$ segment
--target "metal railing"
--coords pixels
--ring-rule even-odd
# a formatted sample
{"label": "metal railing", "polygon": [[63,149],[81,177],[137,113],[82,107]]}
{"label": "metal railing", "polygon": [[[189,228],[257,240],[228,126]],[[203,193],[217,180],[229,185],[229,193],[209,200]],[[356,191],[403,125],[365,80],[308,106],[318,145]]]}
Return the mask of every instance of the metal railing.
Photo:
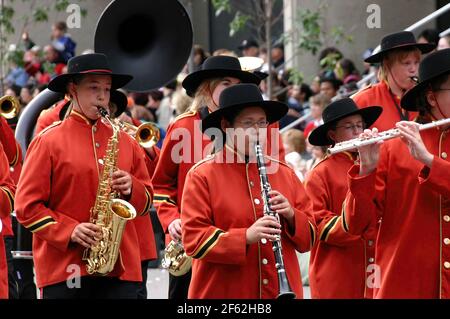
{"label": "metal railing", "polygon": [[294,127],[310,118],[311,112],[309,112],[307,113],[289,124],[281,129],[280,128],[280,133],[282,133]]}

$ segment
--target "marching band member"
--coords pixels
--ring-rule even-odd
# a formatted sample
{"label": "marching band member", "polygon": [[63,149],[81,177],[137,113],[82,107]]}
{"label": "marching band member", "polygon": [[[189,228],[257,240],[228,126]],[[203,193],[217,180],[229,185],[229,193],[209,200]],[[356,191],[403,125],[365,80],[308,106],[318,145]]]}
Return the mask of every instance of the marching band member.
{"label": "marching band member", "polygon": [[[131,80],[131,76],[112,73],[104,54],[87,54],[71,58],[68,65],[68,73],[57,77],[49,83],[49,88],[56,92],[69,94],[73,108],[70,115],[63,121],[44,131],[31,142],[18,187],[19,191],[16,200],[16,209],[18,220],[33,233],[33,254],[35,263],[37,284],[43,298],[136,298],[139,283],[142,279],[138,239],[134,223],[130,222],[126,223],[120,249],[120,255],[113,271],[106,276],[92,276],[87,273],[86,264],[82,259],[84,250],[97,243],[101,236],[100,227],[90,222],[90,210],[94,205],[103,168],[107,146],[113,134],[111,126],[100,120],[99,105],[107,110],[110,97],[110,90],[119,88]],[[122,198],[134,206],[138,215],[147,213],[151,203],[153,193],[146,167],[143,153],[138,144],[126,133],[119,132],[117,163],[117,170],[111,175],[111,189],[118,192]]]}
{"label": "marching band member", "polygon": [[[350,191],[345,202],[344,213],[349,232],[357,235],[362,233],[374,218],[382,218],[376,244],[375,263],[379,268],[380,286],[375,289],[375,298],[450,298],[450,165],[449,161],[450,147],[449,125],[420,131],[418,123],[401,121],[396,126],[400,133],[400,139],[393,139],[380,146],[378,142],[359,148],[360,158],[360,165],[353,166],[349,171],[349,185]],[[426,113],[433,119],[438,120],[450,117],[450,49],[430,53],[420,64],[418,85],[407,92],[401,101],[401,105],[405,110]],[[372,138],[378,135],[376,129],[364,131],[362,138]]]}
{"label": "marching band member", "polygon": [[[9,173],[9,164],[1,143],[0,144],[0,170],[3,174],[0,174],[0,217],[3,219],[10,216],[14,206],[14,196],[16,187]],[[4,237],[5,229],[2,221],[0,220],[0,293],[0,299],[7,299],[9,294],[8,291],[8,266],[7,264]]]}
{"label": "marching band member", "polygon": [[[14,132],[8,124],[7,120],[2,116],[0,116],[0,141],[9,164],[8,170],[15,185],[17,184],[21,172],[23,159],[21,147],[14,136]],[[18,298],[18,294],[17,287],[18,287],[16,275],[15,263],[12,258],[11,251],[13,250],[14,240],[14,233],[12,223],[11,214],[8,214],[0,218],[3,225],[3,231],[2,233],[7,256],[8,266],[9,298]]]}
{"label": "marching band member", "polygon": [[[266,156],[267,175],[273,188],[270,194],[269,205],[280,217],[280,224],[275,216],[263,216],[264,208],[258,167],[255,161],[254,145],[258,138],[258,131],[266,130],[269,124],[277,121],[286,114],[288,109],[285,104],[274,101],[264,101],[258,87],[253,84],[238,84],[224,89],[220,96],[219,109],[211,113],[202,120],[202,128],[204,132],[212,128],[218,130],[226,131],[226,143],[222,150],[193,166],[187,175],[181,208],[182,234],[183,242],[187,254],[193,257],[192,280],[189,290],[189,298],[275,298],[279,292],[274,252],[270,240],[275,240],[277,235],[281,236],[283,258],[288,281],[297,297],[302,298],[302,289],[300,271],[295,250],[303,252],[310,250],[315,238],[315,225],[311,211],[311,204],[301,183],[294,172],[287,164]],[[260,143],[265,144],[262,137]]]}
{"label": "marching band member", "polygon": [[[138,235],[141,264],[142,279],[137,292],[137,299],[147,299],[148,295],[147,290],[147,274],[149,262],[157,258],[157,251],[155,243],[155,238],[152,223],[149,214],[146,214],[142,216],[138,216],[130,222],[134,223]],[[125,121],[130,124],[139,126],[140,122],[139,120],[131,118],[124,112],[127,108],[128,100],[126,95],[119,90],[112,90],[110,96],[109,109],[113,119],[114,118],[121,121]],[[146,148],[140,147],[145,155],[145,162],[149,176],[153,175],[159,156],[159,150],[156,146],[148,147]]]}
{"label": "marching band member", "polygon": [[383,107],[383,113],[373,125],[380,131],[384,131],[393,128],[398,121],[403,120],[412,120],[417,116],[417,112],[410,111],[402,109],[400,105],[400,100],[404,93],[415,85],[413,78],[417,76],[417,70],[421,58],[421,54],[429,52],[434,49],[434,45],[427,43],[417,43],[413,33],[406,31],[391,34],[384,37],[381,42],[381,50],[365,59],[364,61],[368,63],[381,63],[380,83],[368,87],[364,89],[352,96],[357,105],[361,108],[373,105],[379,105]]}
{"label": "marching band member", "polygon": [[[241,70],[238,58],[227,56],[215,56],[207,59],[200,70],[190,74],[183,80],[182,85],[194,99],[189,111],[179,116],[169,125],[152,181],[155,192],[154,203],[157,208],[158,216],[162,227],[166,234],[166,244],[172,240],[177,241],[181,240],[181,232],[180,207],[182,199],[182,194],[185,183],[186,174],[193,165],[201,160],[212,151],[211,141],[206,136],[202,136],[200,128],[200,120],[209,113],[216,110],[220,93],[227,87],[242,82],[259,83],[260,79],[251,73]],[[187,297],[191,275],[190,271],[184,275],[180,276],[169,275],[169,299],[183,299]]]}
{"label": "marching band member", "polygon": [[[342,215],[342,206],[348,190],[348,186],[346,178],[348,169],[357,161],[357,153],[356,152],[344,152],[329,156],[317,164],[309,174],[305,183],[306,192],[313,204],[313,211],[318,230],[318,239],[311,252],[309,274],[311,293],[311,298],[371,298],[371,291],[366,285],[366,270],[369,264],[373,263],[376,233],[376,223],[370,226],[362,236],[348,234],[345,220]],[[328,105],[323,113],[324,124],[313,130],[309,137],[310,145],[323,146],[331,145],[358,137],[365,127],[370,127],[381,114],[381,107],[375,106],[359,109],[352,99],[347,98],[333,102]]]}

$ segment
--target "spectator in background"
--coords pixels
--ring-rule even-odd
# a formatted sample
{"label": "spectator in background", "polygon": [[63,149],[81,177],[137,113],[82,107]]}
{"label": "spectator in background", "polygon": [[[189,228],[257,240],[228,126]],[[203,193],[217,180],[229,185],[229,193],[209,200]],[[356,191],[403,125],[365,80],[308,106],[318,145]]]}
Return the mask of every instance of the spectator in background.
{"label": "spectator in background", "polygon": [[6,55],[6,60],[9,65],[9,71],[6,76],[5,81],[7,86],[15,85],[21,87],[25,86],[28,82],[29,76],[23,67],[23,51],[17,49],[15,45],[10,45],[10,46]]}
{"label": "spectator in background", "polygon": [[310,85],[310,89],[312,90],[312,94],[315,95],[320,93],[320,78],[318,75],[314,77]]}
{"label": "spectator in background", "polygon": [[243,42],[239,45],[238,49],[241,50],[242,54],[242,56],[247,57],[259,57],[259,46],[257,42],[255,40],[251,39],[246,39],[242,41]]}
{"label": "spectator in background", "polygon": [[33,97],[34,86],[28,83],[27,85],[21,88],[20,95],[20,102],[23,108],[24,107],[33,99]]}
{"label": "spectator in background", "polygon": [[319,76],[320,78],[325,77],[329,77],[333,76],[333,71],[336,63],[343,58],[343,55],[337,48],[333,47],[328,47],[324,49],[319,53],[319,65],[320,69]]}
{"label": "spectator in background", "polygon": [[200,70],[201,66],[206,59],[207,59],[209,55],[203,48],[203,47],[197,44],[193,46],[193,70],[190,71],[193,72]]}
{"label": "spectator in background", "polygon": [[155,121],[155,119],[152,113],[148,110],[146,106],[149,102],[149,98],[147,93],[143,93],[133,92],[131,95],[134,104],[128,107],[130,107],[131,117],[140,121],[147,122],[151,121]]}
{"label": "spectator in background", "polygon": [[148,99],[147,108],[152,114],[154,118],[153,122],[158,122],[158,118],[157,114],[162,100],[164,96],[163,92],[159,90],[151,90],[148,94]]}
{"label": "spectator in background", "polygon": [[33,92],[33,98],[36,97],[36,96],[47,88],[47,84],[38,84],[35,88]]}
{"label": "spectator in background", "polygon": [[334,72],[337,78],[338,79],[342,81],[344,85],[349,83],[352,82],[357,82],[361,79],[359,73],[354,64],[350,59],[343,58],[337,62]]}
{"label": "spectator in background", "polygon": [[[293,85],[291,90],[288,91],[288,100],[287,104],[289,108],[288,113],[281,119],[279,123],[281,128],[291,123],[301,117],[309,106],[308,102],[310,97],[313,93],[307,84],[302,84],[300,85]],[[298,128],[303,129],[305,125],[303,121],[303,123],[299,123]]]}
{"label": "spectator in background", "polygon": [[337,95],[339,89],[342,84],[342,81],[341,81],[334,76],[334,74],[330,74],[329,76],[324,76],[320,78],[320,93],[325,95],[326,96],[331,100]]}
{"label": "spectator in background", "polygon": [[32,49],[35,45],[35,44],[30,38],[28,32],[23,32],[22,35],[22,44],[25,50],[27,51]]}
{"label": "spectator in background", "polygon": [[175,80],[165,85],[163,89],[163,94],[164,96],[157,110],[156,109],[156,114],[158,121],[159,125],[166,131],[169,125],[174,118],[174,111],[172,101],[172,96],[176,89],[177,85],[177,81]]}
{"label": "spectator in background", "polygon": [[309,101],[310,101],[310,107],[312,120],[306,125],[304,132],[305,137],[308,138],[310,132],[320,125],[324,124],[323,123],[322,117],[322,113],[324,109],[327,105],[331,103],[331,101],[326,95],[322,94],[319,94],[312,96]]}
{"label": "spectator in background", "polygon": [[273,63],[274,68],[277,68],[284,64],[284,47],[282,44],[278,44],[273,47],[271,51],[272,65]]}
{"label": "spectator in background", "polygon": [[75,56],[76,43],[72,40],[70,34],[67,33],[67,26],[64,21],[60,21],[53,24],[52,29],[51,38],[53,47],[60,52],[64,63],[67,63],[70,58]]}
{"label": "spectator in background", "polygon": [[47,83],[56,76],[63,74],[63,70],[66,65],[62,56],[60,52],[51,45],[46,45],[44,48],[44,53],[45,61],[42,66],[43,72],[39,81],[41,83]]}
{"label": "spectator in background", "polygon": [[303,182],[305,179],[304,170],[306,161],[310,160],[312,158],[311,154],[307,152],[306,147],[306,141],[304,133],[300,130],[296,129],[290,129],[282,133],[282,139],[286,154],[285,156],[285,160],[294,170],[297,176]]}
{"label": "spectator in background", "polygon": [[439,40],[439,31],[435,29],[424,29],[419,35],[417,39],[417,42],[420,43],[427,43],[434,44],[435,46],[433,50],[433,51],[436,50]]}
{"label": "spectator in background", "polygon": [[450,48],[450,35],[446,35],[446,36],[440,38],[440,41],[439,39],[437,50],[441,50],[443,49]]}

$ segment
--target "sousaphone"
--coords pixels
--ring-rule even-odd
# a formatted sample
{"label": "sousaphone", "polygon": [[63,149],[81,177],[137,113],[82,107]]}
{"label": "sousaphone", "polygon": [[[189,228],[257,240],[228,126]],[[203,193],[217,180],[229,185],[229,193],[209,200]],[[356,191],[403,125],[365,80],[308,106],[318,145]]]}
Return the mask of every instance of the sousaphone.
{"label": "sousaphone", "polygon": [[[95,52],[107,54],[109,63],[113,71],[118,73],[131,74],[135,78],[124,87],[129,91],[142,92],[161,87],[175,78],[188,60],[192,47],[193,35],[191,22],[185,8],[176,0],[153,0],[149,1],[137,0],[115,0],[108,5],[100,16],[95,30],[94,43]],[[41,112],[63,98],[63,95],[46,89],[33,99],[24,110],[19,119],[16,129],[16,137],[20,144],[24,155],[33,136],[34,128],[38,117]]]}
{"label": "sousaphone", "polygon": [[[133,80],[124,88],[130,91],[142,92],[161,87],[175,78],[188,60],[192,47],[193,35],[191,22],[185,8],[176,0],[153,0],[149,1],[137,0],[115,0],[108,5],[99,18],[95,32],[94,41],[95,52],[107,54],[110,66],[114,72],[133,75]],[[16,129],[16,138],[21,146],[24,155],[33,137],[35,125],[42,110],[47,109],[55,103],[64,98],[63,94],[54,92],[46,89],[34,98],[26,107],[20,117]],[[28,231],[19,224],[17,233]],[[18,246],[30,246],[26,243]]]}

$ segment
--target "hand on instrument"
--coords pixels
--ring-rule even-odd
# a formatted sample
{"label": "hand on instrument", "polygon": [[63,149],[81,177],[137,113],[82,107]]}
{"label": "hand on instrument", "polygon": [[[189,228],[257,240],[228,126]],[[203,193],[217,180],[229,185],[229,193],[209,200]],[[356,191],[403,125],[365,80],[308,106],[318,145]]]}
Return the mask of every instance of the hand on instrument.
{"label": "hand on instrument", "polygon": [[171,222],[168,228],[168,231],[171,238],[176,241],[180,241],[182,237],[181,219],[175,219],[175,220]]}
{"label": "hand on instrument", "polygon": [[259,219],[251,226],[246,230],[246,243],[251,244],[255,243],[264,238],[271,241],[276,240],[276,235],[281,234],[281,226],[277,220],[274,216],[264,216]]}
{"label": "hand on instrument", "polygon": [[89,248],[100,240],[102,236],[101,230],[100,226],[90,223],[79,223],[74,229],[72,233],[70,238],[72,242],[80,244],[84,247]]}
{"label": "hand on instrument", "polygon": [[414,122],[401,121],[396,124],[396,126],[400,132],[400,136],[402,141],[407,145],[410,152],[413,157],[421,162],[425,165],[431,168],[432,163],[433,159],[433,155],[427,150],[420,135],[419,124]]}
{"label": "hand on instrument", "polygon": [[[378,141],[378,142],[363,146],[358,148],[360,164],[360,176],[369,174],[375,170],[378,164],[379,158],[380,146],[384,141]],[[359,137],[362,139],[374,138],[378,136],[378,129],[376,128],[371,129],[365,129],[363,133],[361,133]]]}
{"label": "hand on instrument", "polygon": [[294,211],[292,207],[286,197],[285,198],[282,194],[275,190],[271,190],[269,193],[270,198],[269,200],[269,204],[272,210],[273,210],[281,216],[283,216],[288,222],[290,225],[293,221],[294,217]]}
{"label": "hand on instrument", "polygon": [[131,194],[132,188],[132,178],[130,174],[129,173],[122,170],[118,170],[113,173],[111,186],[113,190],[118,192],[125,196],[127,196]]}

